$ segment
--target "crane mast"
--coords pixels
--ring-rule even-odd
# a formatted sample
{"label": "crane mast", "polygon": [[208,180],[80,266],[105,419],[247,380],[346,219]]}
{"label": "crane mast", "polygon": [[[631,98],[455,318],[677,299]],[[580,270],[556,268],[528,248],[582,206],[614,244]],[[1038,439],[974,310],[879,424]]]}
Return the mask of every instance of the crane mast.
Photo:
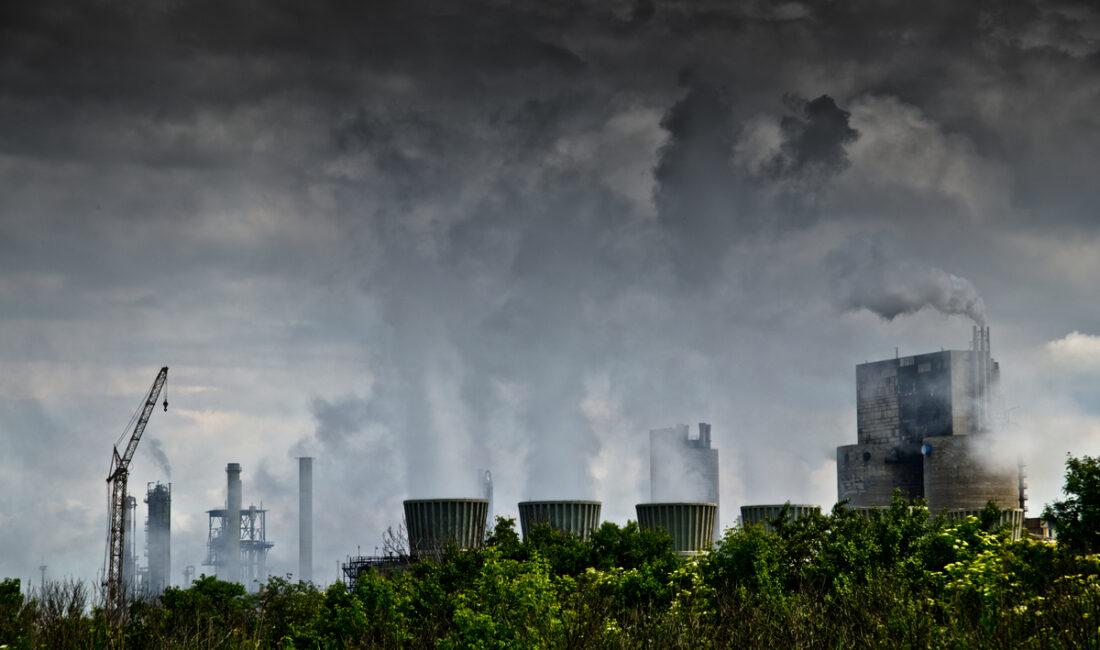
{"label": "crane mast", "polygon": [[[141,407],[135,424],[123,452],[120,454],[117,446],[113,447],[111,469],[107,479],[110,494],[109,511],[109,533],[107,553],[107,568],[105,585],[106,595],[106,607],[109,615],[116,620],[123,610],[125,602],[123,566],[123,555],[125,530],[124,517],[129,467],[139,442],[167,379],[168,367],[162,367],[157,375]],[[163,405],[166,412],[168,404],[166,397]]]}

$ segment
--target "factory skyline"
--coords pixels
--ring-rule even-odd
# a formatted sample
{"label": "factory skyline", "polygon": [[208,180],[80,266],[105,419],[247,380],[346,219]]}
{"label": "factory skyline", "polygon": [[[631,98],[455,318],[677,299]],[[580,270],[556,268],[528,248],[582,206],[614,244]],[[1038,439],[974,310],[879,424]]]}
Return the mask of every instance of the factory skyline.
{"label": "factory skyline", "polygon": [[[1043,529],[1037,517],[1025,522],[1027,503],[1022,456],[1010,462],[993,458],[998,439],[995,423],[1003,419],[1003,399],[997,390],[1002,368],[992,356],[989,327],[974,325],[970,350],[944,350],[863,363],[855,365],[856,444],[837,446],[837,499],[858,510],[887,507],[896,491],[907,498],[924,498],[933,513],[957,514],[975,512],[990,501],[1007,510],[1017,531]],[[820,506],[780,497],[773,503],[737,503],[737,520],[724,526],[719,522],[721,473],[718,449],[712,445],[712,424],[700,421],[696,433],[686,424],[648,430],[648,500],[639,493],[635,519],[645,528],[666,528],[673,536],[677,550],[688,555],[704,550],[727,526],[767,522],[789,505],[791,517],[822,510]],[[447,543],[479,546],[493,526],[493,483],[490,469],[478,469],[472,491],[403,501],[404,548],[396,536],[384,554],[350,556],[339,568],[346,579],[368,565],[387,565],[403,552],[414,556],[438,554]],[[267,509],[244,505],[241,463],[227,463],[224,508],[209,510],[207,553],[202,563],[221,579],[241,582],[253,591],[268,578],[267,555],[275,545],[267,536]],[[158,483],[148,486],[145,534],[146,566],[135,567],[135,538],[128,538],[123,560],[139,592],[154,595],[173,583],[170,550],[171,485]],[[540,522],[585,537],[601,522],[602,501],[558,499],[520,501],[514,510],[505,504],[502,515],[516,517],[521,534],[525,536]],[[291,576],[313,581],[313,457],[298,457],[297,542],[298,564]],[[132,534],[136,503],[131,496],[123,521]],[[572,491],[568,486],[558,486],[562,494]]]}
{"label": "factory skyline", "polygon": [[[98,583],[106,454],[154,369],[172,363],[172,410],[155,416],[130,474],[138,564],[144,564],[145,485],[171,482],[171,580],[206,557],[208,515],[224,501],[226,462],[242,463],[246,495],[268,510],[269,570],[297,571],[297,457],[314,457],[314,576],[330,581],[352,538],[366,545],[400,517],[402,499],[459,493],[480,497],[477,469],[492,470],[495,511],[508,515],[522,500],[598,498],[603,519],[625,522],[649,493],[648,429],[709,421],[721,462],[719,525],[735,522],[741,504],[827,504],[837,497],[837,447],[858,443],[851,374],[858,363],[967,347],[972,320],[993,325],[1010,450],[1024,452],[1031,509],[1059,498],[1065,454],[1100,454],[1100,223],[1094,170],[1099,153],[1097,9],[1085,0],[1021,0],[1017,12],[979,3],[940,2],[918,8],[825,1],[482,3],[409,0],[380,13],[370,3],[277,3],[217,9],[218,21],[195,3],[70,3],[44,0],[5,4],[0,75],[0,574],[38,580],[38,566]],[[43,516],[64,525],[30,527]]]}

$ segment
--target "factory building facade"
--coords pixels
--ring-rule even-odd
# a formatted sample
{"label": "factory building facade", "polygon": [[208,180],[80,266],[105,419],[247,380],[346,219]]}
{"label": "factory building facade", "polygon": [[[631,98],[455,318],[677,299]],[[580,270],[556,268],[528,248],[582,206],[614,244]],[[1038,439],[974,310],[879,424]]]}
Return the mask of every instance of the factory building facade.
{"label": "factory building facade", "polygon": [[856,366],[857,420],[857,444],[837,447],[838,498],[857,508],[888,506],[896,488],[907,498],[925,498],[933,511],[981,508],[990,500],[1005,508],[1022,508],[1024,499],[1019,467],[1013,462],[1006,465],[995,460],[995,438],[991,430],[992,395],[999,375],[999,365],[990,357],[989,328],[975,327],[972,350],[950,350],[867,363]]}
{"label": "factory building facade", "polygon": [[[719,504],[719,461],[718,450],[712,447],[711,425],[707,423],[698,423],[698,436],[692,437],[689,425],[650,430],[650,475],[651,503],[697,502]],[[712,525],[713,538],[717,538],[721,534],[717,510]]]}

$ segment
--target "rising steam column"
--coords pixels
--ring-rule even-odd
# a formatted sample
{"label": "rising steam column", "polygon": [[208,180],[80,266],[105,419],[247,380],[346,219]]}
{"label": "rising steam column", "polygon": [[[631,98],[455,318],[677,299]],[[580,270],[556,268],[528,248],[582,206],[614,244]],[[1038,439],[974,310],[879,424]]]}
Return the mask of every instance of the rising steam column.
{"label": "rising steam column", "polygon": [[719,463],[718,450],[711,446],[711,425],[707,423],[698,423],[698,436],[692,437],[687,424],[650,431],[650,469],[651,501],[655,503],[696,502],[715,504],[715,512],[711,522],[713,539],[720,535],[720,523],[718,519],[719,489]]}

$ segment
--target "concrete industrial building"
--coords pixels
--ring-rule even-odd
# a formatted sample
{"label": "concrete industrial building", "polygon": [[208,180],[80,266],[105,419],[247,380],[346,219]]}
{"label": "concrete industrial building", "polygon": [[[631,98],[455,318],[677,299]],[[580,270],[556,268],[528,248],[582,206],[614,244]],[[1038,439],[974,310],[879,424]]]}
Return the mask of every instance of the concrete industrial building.
{"label": "concrete industrial building", "polygon": [[889,506],[895,488],[908,498],[925,498],[933,511],[981,509],[990,499],[1003,508],[1022,509],[1025,498],[1018,464],[998,465],[993,454],[995,439],[992,429],[993,393],[999,374],[999,365],[990,357],[989,328],[975,326],[971,350],[950,350],[861,364],[856,367],[857,417],[857,444],[837,447],[838,496],[854,508]]}
{"label": "concrete industrial building", "polygon": [[[712,447],[710,423],[698,423],[698,436],[692,437],[688,425],[650,430],[650,473],[651,501],[655,503],[668,502],[701,502],[714,504],[717,509],[719,502],[719,461],[718,450]],[[716,510],[712,524],[712,539],[720,536],[719,518]]]}
{"label": "concrete industrial building", "polygon": [[149,595],[159,595],[170,585],[171,565],[170,539],[171,533],[171,484],[157,483],[148,486],[145,500],[148,510],[146,529],[147,581],[142,590]]}

